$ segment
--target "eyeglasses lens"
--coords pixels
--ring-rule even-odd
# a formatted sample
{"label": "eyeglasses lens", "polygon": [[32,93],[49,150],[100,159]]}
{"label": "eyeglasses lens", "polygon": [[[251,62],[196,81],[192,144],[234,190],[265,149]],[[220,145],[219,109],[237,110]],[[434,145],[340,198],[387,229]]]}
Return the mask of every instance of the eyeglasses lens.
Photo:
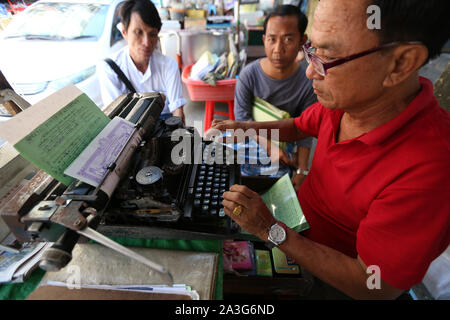
{"label": "eyeglasses lens", "polygon": [[314,56],[312,52],[309,51],[310,45],[306,44],[308,45],[303,46],[303,49],[305,57],[308,63],[309,64],[313,63],[314,70],[322,76],[325,76],[325,71],[322,63]]}
{"label": "eyeglasses lens", "polygon": [[313,56],[309,58],[310,59],[316,72],[322,76],[325,76],[325,71],[322,63],[317,59]]}

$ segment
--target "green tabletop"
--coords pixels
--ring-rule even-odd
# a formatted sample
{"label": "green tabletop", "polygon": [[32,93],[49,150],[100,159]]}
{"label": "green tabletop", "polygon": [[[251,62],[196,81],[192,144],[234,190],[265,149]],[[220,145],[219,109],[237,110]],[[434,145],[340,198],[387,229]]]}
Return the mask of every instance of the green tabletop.
{"label": "green tabletop", "polygon": [[[222,240],[166,240],[144,239],[122,238],[111,238],[114,240],[126,246],[135,247],[141,247],[161,249],[178,250],[188,251],[209,252],[219,253],[219,257],[217,267],[217,274],[216,287],[214,297],[218,300],[223,300],[223,267],[222,244]],[[46,272],[38,268],[25,283],[9,284],[0,285],[0,299],[5,300],[23,300],[35,289]]]}

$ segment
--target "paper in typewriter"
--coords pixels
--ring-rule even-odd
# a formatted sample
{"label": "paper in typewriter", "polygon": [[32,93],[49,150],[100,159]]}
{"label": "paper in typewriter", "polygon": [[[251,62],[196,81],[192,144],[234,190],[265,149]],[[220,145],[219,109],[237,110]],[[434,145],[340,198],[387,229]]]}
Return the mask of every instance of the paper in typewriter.
{"label": "paper in typewriter", "polygon": [[0,135],[18,150],[22,156],[64,184],[68,185],[75,180],[64,174],[64,171],[102,130],[111,121],[95,104],[89,97],[73,85],[69,85],[16,115],[8,121],[1,124],[0,129]]}
{"label": "paper in typewriter", "polygon": [[266,192],[261,196],[264,202],[276,219],[281,221],[291,228],[298,232],[308,229],[309,225],[304,215],[288,174],[286,174],[281,178]]}
{"label": "paper in typewriter", "polygon": [[134,125],[130,122],[119,117],[115,117],[94,139],[69,167],[64,172],[65,174],[96,187],[100,184],[106,173],[109,164],[115,162],[121,151],[126,144],[134,129]]}

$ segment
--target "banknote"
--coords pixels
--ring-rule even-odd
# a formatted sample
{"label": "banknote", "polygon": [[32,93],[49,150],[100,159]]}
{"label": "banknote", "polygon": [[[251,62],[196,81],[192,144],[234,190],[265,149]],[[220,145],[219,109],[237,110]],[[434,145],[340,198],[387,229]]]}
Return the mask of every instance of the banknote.
{"label": "banknote", "polygon": [[77,158],[64,172],[67,175],[91,185],[97,187],[101,182],[106,173],[108,166],[113,163],[117,158],[133,132],[134,124],[120,117],[115,117],[100,133]]}

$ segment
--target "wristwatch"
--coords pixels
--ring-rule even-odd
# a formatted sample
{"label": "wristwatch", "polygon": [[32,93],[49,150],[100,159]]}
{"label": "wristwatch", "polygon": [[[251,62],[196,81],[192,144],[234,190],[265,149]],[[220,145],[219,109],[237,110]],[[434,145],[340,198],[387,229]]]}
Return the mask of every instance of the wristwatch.
{"label": "wristwatch", "polygon": [[307,176],[309,172],[308,170],[298,169],[296,170],[296,174],[299,174],[297,175],[301,174]]}
{"label": "wristwatch", "polygon": [[276,222],[276,223],[272,225],[269,229],[268,240],[265,245],[270,248],[281,245],[286,239],[287,233],[287,226],[283,223],[279,221]]}

